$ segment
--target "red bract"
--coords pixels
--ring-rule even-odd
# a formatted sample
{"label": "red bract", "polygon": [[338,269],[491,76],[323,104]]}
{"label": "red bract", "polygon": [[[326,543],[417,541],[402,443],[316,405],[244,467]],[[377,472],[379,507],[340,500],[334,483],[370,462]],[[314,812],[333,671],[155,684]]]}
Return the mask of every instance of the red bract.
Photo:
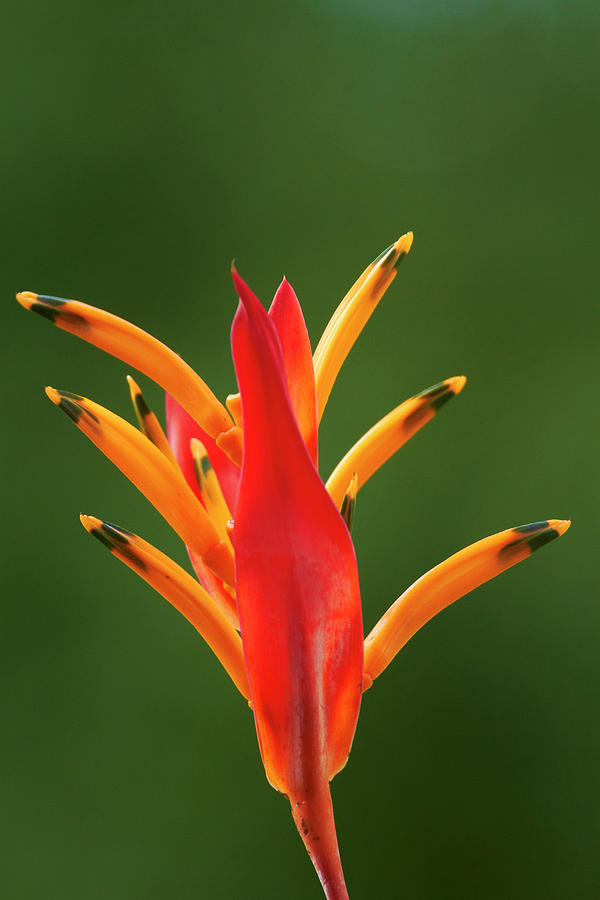
{"label": "red bract", "polygon": [[265,770],[272,785],[289,797],[296,822],[329,897],[345,897],[329,795],[329,781],[344,764],[350,749],[360,706],[363,660],[363,632],[356,560],[350,534],[318,475],[292,410],[277,332],[256,297],[234,271],[234,279],[241,302],[233,324],[232,341],[236,372],[241,392],[244,429],[244,450],[241,481],[235,517],[236,589],[242,637],[258,736]]}
{"label": "red bract", "polygon": [[131,377],[130,390],[141,431],[97,404],[78,395],[47,388],[48,395],[156,506],[185,542],[198,580],[140,537],[92,516],[82,516],[83,526],[175,606],[202,635],[253,710],[262,759],[269,782],[289,798],[295,822],[330,900],[348,898],[335,833],[329,782],[347,761],[356,725],[362,692],[369,688],[411,636],[437,612],[566,531],[569,521],[547,520],[499,532],[464,549],[425,574],[392,605],[364,640],[356,559],[349,531],[357,492],[392,454],[434,417],[439,409],[465,386],[464,376],[452,377],[408,399],[378,422],[350,449],[324,484],[317,470],[317,429],[342,362],[390,284],[413,241],[409,232],[378,257],[355,282],[334,313],[313,355],[301,310],[293,289],[284,278],[268,313],[234,269],[233,277],[240,303],[232,328],[232,349],[240,394],[230,394],[224,407],[198,375],[167,347],[132,324],[86,304],[30,293],[18,294],[20,304],[143,371],[167,390],[167,437]]}
{"label": "red bract", "polygon": [[[289,282],[284,278],[276,293],[269,311],[269,318],[276,331],[283,362],[291,406],[302,436],[315,467],[318,461],[317,415],[315,377],[309,336],[297,297]],[[244,294],[248,297],[252,296],[242,280],[234,270],[234,281],[240,297]],[[253,316],[263,315],[257,306]]]}

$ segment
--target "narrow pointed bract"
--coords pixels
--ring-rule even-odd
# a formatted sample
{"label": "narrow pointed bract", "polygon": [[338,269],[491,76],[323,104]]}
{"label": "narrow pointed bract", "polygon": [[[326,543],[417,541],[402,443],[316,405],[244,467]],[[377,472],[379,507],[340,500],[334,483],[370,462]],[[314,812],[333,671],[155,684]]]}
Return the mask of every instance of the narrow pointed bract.
{"label": "narrow pointed bract", "polygon": [[91,516],[81,515],[80,519],[85,529],[107,547],[112,553],[153,587],[191,623],[207,642],[245,699],[250,698],[241,640],[238,633],[197,581],[169,558],[138,536]]}
{"label": "narrow pointed bract", "polygon": [[349,531],[351,532],[354,519],[356,503],[356,498],[358,487],[358,480],[357,473],[354,472],[344,495],[340,508],[340,513],[347,526]]}
{"label": "narrow pointed bract", "polygon": [[[17,299],[23,307],[39,314],[53,322],[56,326],[85,340],[137,369],[159,384],[164,390],[172,395],[212,437],[229,432],[233,424],[225,408],[195,371],[167,346],[136,326],[110,313],[76,300],[67,300],[26,291],[17,294]],[[238,463],[241,458],[241,447],[237,453]]]}
{"label": "narrow pointed bract", "polygon": [[223,539],[229,542],[229,537],[226,530],[227,523],[231,518],[231,514],[224,497],[204,444],[198,438],[191,438],[190,445],[197,479],[204,505]]}
{"label": "narrow pointed bract", "polygon": [[128,375],[127,380],[130,391],[131,401],[141,430],[152,443],[173,463],[178,465],[167,438],[156,416],[149,407],[138,385],[135,381],[132,376]]}
{"label": "narrow pointed bract", "polygon": [[314,362],[318,415],[320,421],[336,378],[343,363],[354,343],[397,273],[397,266],[410,250],[413,240],[413,232],[409,232],[397,240],[395,244],[388,248],[366,269],[341,302],[327,326],[314,353]]}
{"label": "narrow pointed bract", "polygon": [[465,376],[456,376],[430,388],[404,402],[373,426],[348,452],[334,470],[327,482],[327,488],[334,502],[339,506],[350,477],[355,473],[357,480],[357,489],[361,488],[372,475],[399,449],[426,424],[433,419],[439,409],[449,400],[461,392],[466,382]]}
{"label": "narrow pointed bract", "polygon": [[564,534],[571,524],[569,520],[548,520],[508,529],[481,540],[460,551],[422,576],[390,607],[365,640],[365,680],[367,688],[378,677],[409,639],[436,614],[463,596],[517,563],[527,558],[537,549]]}
{"label": "narrow pointed bract", "polygon": [[409,231],[377,257],[355,282],[333,314],[312,357],[309,337],[297,295],[284,277],[268,313],[234,268],[231,273],[240,303],[232,326],[232,349],[239,390],[220,402],[200,377],[170,349],[134,325],[85,304],[26,292],[17,295],[22,306],[132,365],[166,388],[166,434],[131,376],[127,377],[140,430],[106,409],[79,395],[47,388],[47,394],[152,503],[185,543],[197,580],[142,538],[92,516],[80,517],[85,528],[183,614],[203,636],[253,711],[261,755],[268,781],[290,801],[293,819],[320,879],[327,900],[349,900],[339,853],[329,783],[346,763],[354,735],[362,696],[416,631],[447,606],[567,531],[570,521],[553,519],[502,531],[461,550],[420,578],[390,607],[364,641],[357,565],[351,534],[358,489],[465,385],[464,375],[448,379],[396,406],[351,447],[324,484],[318,472],[318,425],[343,361],[397,273],[397,266],[411,248],[413,236]]}
{"label": "narrow pointed bract", "polygon": [[240,474],[240,470],[217,445],[214,439],[209,436],[171,395],[166,394],[165,402],[166,414],[166,428],[169,444],[189,487],[200,498],[200,494],[190,444],[191,440],[195,438],[202,442],[206,449],[227,503],[232,510],[235,506]]}

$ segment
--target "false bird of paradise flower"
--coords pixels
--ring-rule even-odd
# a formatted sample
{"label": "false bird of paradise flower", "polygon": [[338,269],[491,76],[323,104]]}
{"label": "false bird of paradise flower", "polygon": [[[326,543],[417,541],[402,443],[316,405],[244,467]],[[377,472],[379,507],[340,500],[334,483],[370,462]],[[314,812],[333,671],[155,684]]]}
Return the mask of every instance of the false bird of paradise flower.
{"label": "false bird of paradise flower", "polygon": [[131,376],[127,377],[140,430],[93,401],[68,392],[47,388],[47,394],[156,507],[186,544],[197,579],[137,535],[91,516],[81,516],[82,525],[177,608],[202,635],[253,710],[261,755],[269,783],[289,798],[295,823],[329,900],[348,899],[336,836],[329,783],[347,762],[363,695],[411,637],[439,611],[565,532],[571,522],[555,519],[507,529],[463,549],[429,571],[403,593],[364,639],[356,558],[350,532],[357,490],[410,438],[465,386],[465,377],[452,377],[405,401],[377,423],[350,449],[324,484],[318,472],[318,426],[340,367],[412,245],[412,233],[407,233],[369,265],[338,306],[313,354],[300,306],[291,285],[283,279],[268,313],[234,268],[231,272],[240,303],[232,327],[232,349],[239,390],[222,405],[197,373],[165,345],[129,322],[81,302],[24,292],[17,295],[21,305],[126,362],[166,390],[167,435]]}

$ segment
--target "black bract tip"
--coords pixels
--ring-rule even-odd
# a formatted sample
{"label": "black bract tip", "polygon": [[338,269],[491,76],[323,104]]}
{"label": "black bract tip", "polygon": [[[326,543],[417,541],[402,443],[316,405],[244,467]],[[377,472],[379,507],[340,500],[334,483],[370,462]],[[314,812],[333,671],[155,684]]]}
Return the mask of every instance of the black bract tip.
{"label": "black bract tip", "polygon": [[560,536],[558,531],[553,528],[549,528],[525,539],[532,553],[536,550]]}
{"label": "black bract tip", "polygon": [[75,401],[66,397],[61,396],[58,406],[77,424],[84,409]]}
{"label": "black bract tip", "polygon": [[83,413],[94,422],[99,423],[98,417],[88,409],[81,405],[84,399],[79,395],[66,391],[57,391],[60,397],[58,405],[77,425]]}
{"label": "black bract tip", "polygon": [[351,531],[353,523],[355,510],[355,501],[347,496],[344,497],[340,511],[341,516],[346,524],[349,531]]}
{"label": "black bract tip", "polygon": [[45,305],[39,302],[33,302],[29,308],[32,311],[47,319],[53,323],[55,323],[56,319],[59,314],[58,310],[50,306]]}
{"label": "black bract tip", "polygon": [[436,397],[445,392],[448,388],[446,382],[441,382],[423,391],[417,395],[417,397],[427,399],[431,399]]}
{"label": "black bract tip", "polygon": [[38,295],[38,300],[39,302],[51,307],[59,307],[64,305],[67,301],[63,299],[47,295]]}
{"label": "black bract tip", "polygon": [[101,528],[112,541],[121,544],[128,544],[132,533],[107,522],[103,522]]}
{"label": "black bract tip", "polygon": [[548,521],[540,521],[520,526],[514,528],[513,531],[522,534],[528,534],[537,532],[543,529],[548,527]]}
{"label": "black bract tip", "polygon": [[61,397],[67,398],[76,402],[81,403],[84,399],[82,395],[79,395],[75,393],[63,390],[58,391]]}
{"label": "black bract tip", "polygon": [[103,532],[103,531],[97,528],[93,528],[88,532],[110,550],[112,551],[113,544],[109,539]]}
{"label": "black bract tip", "polygon": [[62,299],[44,295],[37,295],[37,300],[32,303],[29,309],[54,323],[60,314],[60,307],[64,305],[66,301]]}
{"label": "black bract tip", "polygon": [[455,395],[448,387],[445,392],[440,394],[435,397],[430,401],[429,406],[437,412],[440,408],[448,402]]}
{"label": "black bract tip", "polygon": [[394,250],[394,244],[392,244],[382,251],[379,255],[374,261],[374,265],[382,263]]}
{"label": "black bract tip", "polygon": [[411,430],[421,425],[423,419],[427,419],[428,410],[433,410],[435,414],[444,405],[455,395],[451,388],[446,382],[442,382],[427,389],[417,395],[415,399],[423,401],[405,420],[403,427],[407,430]]}
{"label": "black bract tip", "polygon": [[111,551],[115,550],[130,561],[138,570],[143,571],[147,568],[145,564],[138,556],[130,546],[129,538],[133,536],[132,533],[106,522],[102,522],[100,528],[92,528],[89,533],[95,537],[105,546]]}
{"label": "black bract tip", "polygon": [[69,324],[74,327],[83,327],[86,323],[85,318],[79,314],[62,308],[68,301],[63,299],[45,295],[37,295],[37,300],[32,303],[29,307],[30,310],[45,318],[55,324],[60,317],[64,325]]}
{"label": "black bract tip", "polygon": [[513,533],[520,536],[506,544],[498,553],[501,558],[526,547],[531,554],[546,544],[559,537],[560,533],[556,529],[549,526],[547,521],[533,523],[512,529]]}
{"label": "black bract tip", "polygon": [[144,419],[149,415],[150,415],[151,411],[146,402],[141,392],[137,392],[135,395],[135,403],[137,411],[141,418]]}

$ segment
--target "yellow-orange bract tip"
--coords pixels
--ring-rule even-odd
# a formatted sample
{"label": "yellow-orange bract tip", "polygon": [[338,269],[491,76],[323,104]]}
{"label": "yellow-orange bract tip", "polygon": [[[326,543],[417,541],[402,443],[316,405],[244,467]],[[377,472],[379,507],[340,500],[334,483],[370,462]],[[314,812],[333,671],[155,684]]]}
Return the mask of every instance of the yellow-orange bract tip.
{"label": "yellow-orange bract tip", "polygon": [[208,456],[205,446],[199,438],[194,437],[190,439],[190,448],[192,453],[196,452],[204,456]]}
{"label": "yellow-orange bract tip", "polygon": [[80,519],[81,523],[85,529],[89,532],[94,528],[99,528],[102,524],[102,520],[94,516],[84,515],[86,514],[80,514]]}
{"label": "yellow-orange bract tip", "polygon": [[455,395],[459,394],[462,391],[466,384],[467,380],[466,376],[455,376],[447,380],[447,383]]}
{"label": "yellow-orange bract tip", "polygon": [[548,521],[548,525],[558,532],[559,536],[560,535],[564,534],[569,528],[571,524],[571,520],[550,519]]}
{"label": "yellow-orange bract tip", "polygon": [[55,405],[59,405],[60,401],[60,395],[57,390],[50,386],[45,386],[45,392],[48,397]]}
{"label": "yellow-orange bract tip", "polygon": [[142,394],[140,387],[132,376],[129,373],[126,377],[132,403],[134,404],[134,408],[136,412],[136,415],[139,415],[136,405],[136,400],[137,396]]}
{"label": "yellow-orange bract tip", "polygon": [[358,476],[356,472],[354,472],[347,488],[346,495],[350,500],[354,500],[356,497],[358,489]]}
{"label": "yellow-orange bract tip", "polygon": [[232,417],[236,426],[242,427],[242,420],[241,397],[239,393],[234,394],[230,394],[227,396],[225,404],[227,409]]}
{"label": "yellow-orange bract tip", "polygon": [[402,252],[406,254],[409,252],[412,246],[414,238],[414,235],[412,231],[410,231],[400,237],[396,242],[394,246],[396,253]]}
{"label": "yellow-orange bract tip", "polygon": [[26,309],[30,309],[32,303],[36,302],[38,299],[38,294],[34,292],[28,291],[24,291],[16,293],[16,298],[20,305]]}

